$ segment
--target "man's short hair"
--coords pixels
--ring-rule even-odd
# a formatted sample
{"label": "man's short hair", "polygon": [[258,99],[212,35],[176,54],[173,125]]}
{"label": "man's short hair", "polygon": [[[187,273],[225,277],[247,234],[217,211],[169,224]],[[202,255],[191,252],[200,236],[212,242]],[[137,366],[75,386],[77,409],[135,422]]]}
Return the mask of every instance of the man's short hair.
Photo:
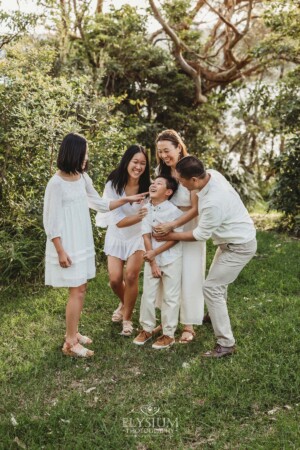
{"label": "man's short hair", "polygon": [[165,179],[167,189],[171,189],[173,191],[171,195],[168,198],[169,201],[178,189],[178,184],[177,180],[173,177],[168,175],[159,175],[154,178],[156,179],[160,178]]}
{"label": "man's short hair", "polygon": [[176,170],[182,178],[189,179],[193,177],[199,178],[201,179],[205,178],[206,174],[206,170],[205,170],[203,162],[201,161],[197,158],[193,156],[186,156],[179,160],[176,166]]}

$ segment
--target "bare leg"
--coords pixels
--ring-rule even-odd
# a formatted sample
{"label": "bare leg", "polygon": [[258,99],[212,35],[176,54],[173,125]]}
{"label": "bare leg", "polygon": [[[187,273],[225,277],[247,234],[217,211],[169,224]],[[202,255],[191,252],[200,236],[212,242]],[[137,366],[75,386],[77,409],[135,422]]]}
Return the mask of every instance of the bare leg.
{"label": "bare leg", "polygon": [[78,327],[80,317],[83,307],[85,295],[86,293],[87,285],[86,283],[78,287],[69,288],[69,297],[68,302],[66,308],[66,342],[72,345],[78,341],[77,337]]}
{"label": "bare leg", "polygon": [[108,269],[109,275],[110,285],[113,291],[118,297],[119,298],[121,303],[123,304],[124,303],[124,299],[125,283],[123,277],[123,275],[124,261],[116,257],[110,256],[108,256]]}
{"label": "bare leg", "polygon": [[136,301],[138,293],[138,281],[139,273],[141,269],[143,262],[143,251],[138,251],[131,255],[128,259],[126,264],[125,279],[124,305],[123,320],[126,321],[131,320],[132,314]]}

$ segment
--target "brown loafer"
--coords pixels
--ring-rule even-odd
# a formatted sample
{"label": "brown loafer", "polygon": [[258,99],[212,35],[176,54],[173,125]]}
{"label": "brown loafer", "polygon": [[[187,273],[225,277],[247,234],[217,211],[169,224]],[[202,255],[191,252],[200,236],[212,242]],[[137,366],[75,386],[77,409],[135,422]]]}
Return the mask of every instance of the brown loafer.
{"label": "brown loafer", "polygon": [[202,322],[203,324],[207,323],[211,323],[211,319],[209,313],[206,313],[203,318],[203,322]]}
{"label": "brown loafer", "polygon": [[206,352],[201,355],[202,357],[211,358],[219,358],[232,355],[232,354],[236,352],[236,350],[235,346],[230,347],[226,347],[222,346],[219,344],[217,344],[215,348],[213,350],[209,351]]}

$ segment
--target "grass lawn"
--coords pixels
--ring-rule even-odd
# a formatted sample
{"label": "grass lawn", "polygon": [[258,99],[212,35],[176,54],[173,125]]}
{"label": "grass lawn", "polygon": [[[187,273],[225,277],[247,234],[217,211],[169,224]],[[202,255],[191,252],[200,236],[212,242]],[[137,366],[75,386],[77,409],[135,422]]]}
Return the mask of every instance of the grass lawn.
{"label": "grass lawn", "polygon": [[[64,357],[60,351],[63,335],[66,291],[38,286],[29,288],[16,285],[1,292],[0,309],[0,336],[0,449],[101,449],[106,450],[211,449],[300,449],[300,360],[299,241],[271,232],[258,232],[259,245],[257,255],[229,290],[229,309],[238,350],[235,356],[221,360],[201,360],[199,353],[215,345],[211,325],[198,326],[196,341],[186,346],[177,344],[168,350],[152,351],[150,342],[143,349],[133,345],[132,339],[119,337],[120,325],[111,323],[110,318],[116,301],[109,287],[105,268],[100,269],[97,279],[90,282],[81,330],[94,338],[95,357],[91,360],[81,360]],[[138,326],[139,302],[134,315],[135,326]],[[209,245],[209,261],[212,256],[213,247]]]}

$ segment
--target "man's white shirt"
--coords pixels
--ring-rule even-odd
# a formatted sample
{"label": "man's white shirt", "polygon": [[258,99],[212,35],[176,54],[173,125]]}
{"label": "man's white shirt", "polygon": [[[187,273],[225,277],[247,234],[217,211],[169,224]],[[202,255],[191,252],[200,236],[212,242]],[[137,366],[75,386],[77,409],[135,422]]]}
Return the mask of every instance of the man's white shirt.
{"label": "man's white shirt", "polygon": [[256,232],[253,222],[239,195],[223,175],[214,170],[207,170],[210,175],[210,179],[203,189],[197,194],[198,198],[198,206],[199,220],[198,225],[193,231],[193,235],[196,240],[205,241],[211,237],[216,245],[227,243],[239,244],[248,242],[255,238]]}

